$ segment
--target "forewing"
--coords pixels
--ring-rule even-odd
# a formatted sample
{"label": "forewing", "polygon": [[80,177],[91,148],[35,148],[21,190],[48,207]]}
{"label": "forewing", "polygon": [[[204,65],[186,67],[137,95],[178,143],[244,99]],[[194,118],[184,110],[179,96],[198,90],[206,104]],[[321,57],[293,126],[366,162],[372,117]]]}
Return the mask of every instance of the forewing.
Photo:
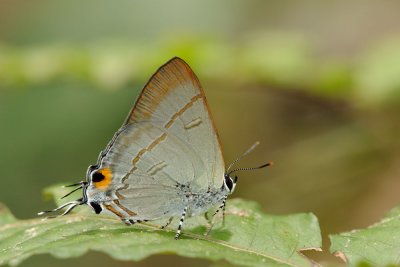
{"label": "forewing", "polygon": [[[208,184],[215,187],[222,187],[224,171],[224,162],[218,135],[212,119],[204,93],[196,76],[187,64],[182,60],[178,58],[174,58],[160,68],[151,78],[143,90],[127,119],[125,125],[142,122],[150,122],[154,125],[169,132],[190,145],[198,156],[204,163],[204,167],[207,174],[204,178],[208,180]],[[176,168],[182,168],[181,164],[176,166]],[[200,185],[206,182],[198,181]]]}

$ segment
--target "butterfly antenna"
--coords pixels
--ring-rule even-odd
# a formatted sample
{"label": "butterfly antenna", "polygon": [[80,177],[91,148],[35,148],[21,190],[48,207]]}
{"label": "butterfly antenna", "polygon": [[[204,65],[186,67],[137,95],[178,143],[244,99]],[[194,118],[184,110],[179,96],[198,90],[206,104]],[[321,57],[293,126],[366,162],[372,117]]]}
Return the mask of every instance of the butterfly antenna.
{"label": "butterfly antenna", "polygon": [[235,172],[240,171],[246,171],[260,169],[264,168],[268,166],[272,166],[273,164],[273,162],[270,162],[266,163],[260,166],[254,167],[242,168],[238,168],[231,171],[227,173],[229,175]]}
{"label": "butterfly antenna", "polygon": [[74,184],[63,186],[66,187],[70,187],[79,185],[78,187],[72,190],[72,191],[65,195],[61,197],[61,199],[65,198],[73,193],[78,190],[82,188],[83,188],[83,186],[87,183],[85,182],[81,181],[83,182],[81,182]]}
{"label": "butterfly antenna", "polygon": [[82,181],[80,181],[80,182],[68,185],[64,185],[63,188],[76,186],[86,184],[86,182]]}
{"label": "butterfly antenna", "polygon": [[228,171],[238,162],[245,157],[255,149],[260,143],[258,140],[257,142],[256,142],[240,156],[234,161],[229,165],[226,172],[229,173],[233,173]]}

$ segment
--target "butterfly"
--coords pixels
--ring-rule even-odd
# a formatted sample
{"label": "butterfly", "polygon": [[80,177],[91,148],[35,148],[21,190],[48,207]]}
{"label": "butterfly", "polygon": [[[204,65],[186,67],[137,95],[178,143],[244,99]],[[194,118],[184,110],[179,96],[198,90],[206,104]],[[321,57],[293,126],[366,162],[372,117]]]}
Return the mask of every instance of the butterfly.
{"label": "butterfly", "polygon": [[[159,68],[146,84],[125,121],[99,156],[96,164],[89,166],[86,175],[86,180],[70,186],[79,186],[65,196],[82,188],[82,197],[52,210],[40,212],[39,215],[67,208],[62,215],[66,215],[79,205],[88,204],[96,214],[111,213],[128,225],[152,220],[169,219],[163,228],[170,224],[173,218],[181,218],[174,238],[179,239],[185,218],[203,213],[218,205],[214,215],[221,211],[225,212],[226,200],[236,187],[237,176],[233,177],[232,173],[239,170],[262,168],[272,164],[268,163],[258,167],[229,170],[241,157],[231,164],[226,172],[220,141],[203,91],[198,79],[187,63],[179,58],[175,57]],[[254,144],[242,157],[249,153],[255,146]]]}

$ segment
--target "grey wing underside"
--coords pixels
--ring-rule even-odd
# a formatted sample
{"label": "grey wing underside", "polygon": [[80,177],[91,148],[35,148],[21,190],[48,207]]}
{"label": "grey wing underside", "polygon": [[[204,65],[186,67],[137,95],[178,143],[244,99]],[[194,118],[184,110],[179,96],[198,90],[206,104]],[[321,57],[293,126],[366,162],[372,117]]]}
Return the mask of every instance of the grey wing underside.
{"label": "grey wing underside", "polygon": [[138,220],[153,220],[161,218],[172,217],[180,215],[185,207],[185,203],[180,194],[175,188],[171,188],[161,185],[156,185],[141,185],[134,188],[129,188],[120,191],[120,195],[124,197],[119,202],[119,204],[136,213],[129,215],[129,219]]}
{"label": "grey wing underside", "polygon": [[[196,76],[187,64],[182,60],[178,58],[174,58],[161,67],[152,77],[146,85],[139,97],[134,107],[126,120],[126,124],[145,122],[150,122],[161,129],[165,130],[187,143],[204,163],[202,167],[207,174],[208,183],[211,187],[218,188],[223,185],[224,169],[224,161],[217,132],[211,116],[205,96],[200,84]],[[177,165],[176,169],[183,165]]]}
{"label": "grey wing underside", "polygon": [[136,220],[152,220],[165,217],[180,215],[185,206],[183,189],[187,188],[198,193],[207,191],[211,181],[207,175],[203,162],[189,144],[170,133],[150,123],[143,122],[126,125],[123,129],[124,133],[118,135],[107,154],[101,161],[101,167],[109,167],[113,172],[112,186],[115,190],[116,201],[104,204],[110,205],[121,214],[123,218],[128,218]]}
{"label": "grey wing underside", "polygon": [[124,126],[123,131],[116,139],[107,154],[101,161],[101,166],[112,168],[113,176],[112,184],[131,184],[132,187],[142,184],[157,184],[169,186],[175,186],[179,184],[191,185],[192,189],[196,191],[206,191],[211,182],[209,175],[206,171],[204,162],[196,153],[189,144],[169,132],[159,128],[151,123],[142,122]]}
{"label": "grey wing underside", "polygon": [[146,219],[150,219],[160,216],[164,213],[176,212],[180,214],[183,210],[182,204],[185,200],[182,194],[182,186],[194,193],[204,193],[210,189],[218,189],[223,185],[224,173],[224,162],[217,133],[208,108],[204,93],[197,78],[188,65],[182,60],[175,58],[163,66],[157,71],[146,85],[123,126],[109,145],[100,160],[100,168],[107,167],[111,169],[113,174],[111,188],[116,190],[117,204],[123,205],[121,209],[126,207]]}

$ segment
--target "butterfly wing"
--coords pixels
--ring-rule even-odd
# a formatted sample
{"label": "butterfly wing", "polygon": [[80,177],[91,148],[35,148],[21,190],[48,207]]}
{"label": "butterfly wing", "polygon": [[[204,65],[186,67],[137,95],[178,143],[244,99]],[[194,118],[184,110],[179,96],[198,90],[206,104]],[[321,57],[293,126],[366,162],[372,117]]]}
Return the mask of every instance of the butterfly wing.
{"label": "butterfly wing", "polygon": [[[217,133],[210,114],[204,94],[197,78],[188,65],[182,59],[174,58],[159,69],[152,77],[143,90],[130,114],[121,128],[110,143],[100,161],[99,168],[110,168],[113,175],[111,187],[115,193],[114,201],[109,200],[104,203],[107,208],[117,214],[116,210],[125,217],[137,219],[155,219],[163,217],[179,215],[184,208],[182,199],[185,199],[184,193],[190,186],[190,192],[199,193],[204,193],[210,188],[221,188],[223,183],[224,167],[223,158]],[[102,197],[98,199],[107,199],[107,197]]]}
{"label": "butterfly wing", "polygon": [[[158,69],[152,77],[143,90],[131,112],[126,120],[125,125],[128,124],[142,122],[150,122],[160,128],[173,134],[190,145],[198,156],[204,163],[203,165],[207,174],[208,184],[215,187],[222,187],[224,171],[224,162],[219,139],[203,90],[197,77],[188,65],[181,58],[174,58]],[[175,167],[179,168],[180,164]]]}
{"label": "butterfly wing", "polygon": [[101,161],[101,168],[106,167],[111,169],[113,176],[113,183],[127,185],[134,187],[143,184],[147,185],[152,184],[157,184],[174,187],[177,185],[193,185],[196,179],[207,181],[206,176],[205,167],[201,159],[190,145],[164,129],[161,129],[149,122],[141,122],[127,125],[123,128],[123,132],[117,137],[107,154]]}

